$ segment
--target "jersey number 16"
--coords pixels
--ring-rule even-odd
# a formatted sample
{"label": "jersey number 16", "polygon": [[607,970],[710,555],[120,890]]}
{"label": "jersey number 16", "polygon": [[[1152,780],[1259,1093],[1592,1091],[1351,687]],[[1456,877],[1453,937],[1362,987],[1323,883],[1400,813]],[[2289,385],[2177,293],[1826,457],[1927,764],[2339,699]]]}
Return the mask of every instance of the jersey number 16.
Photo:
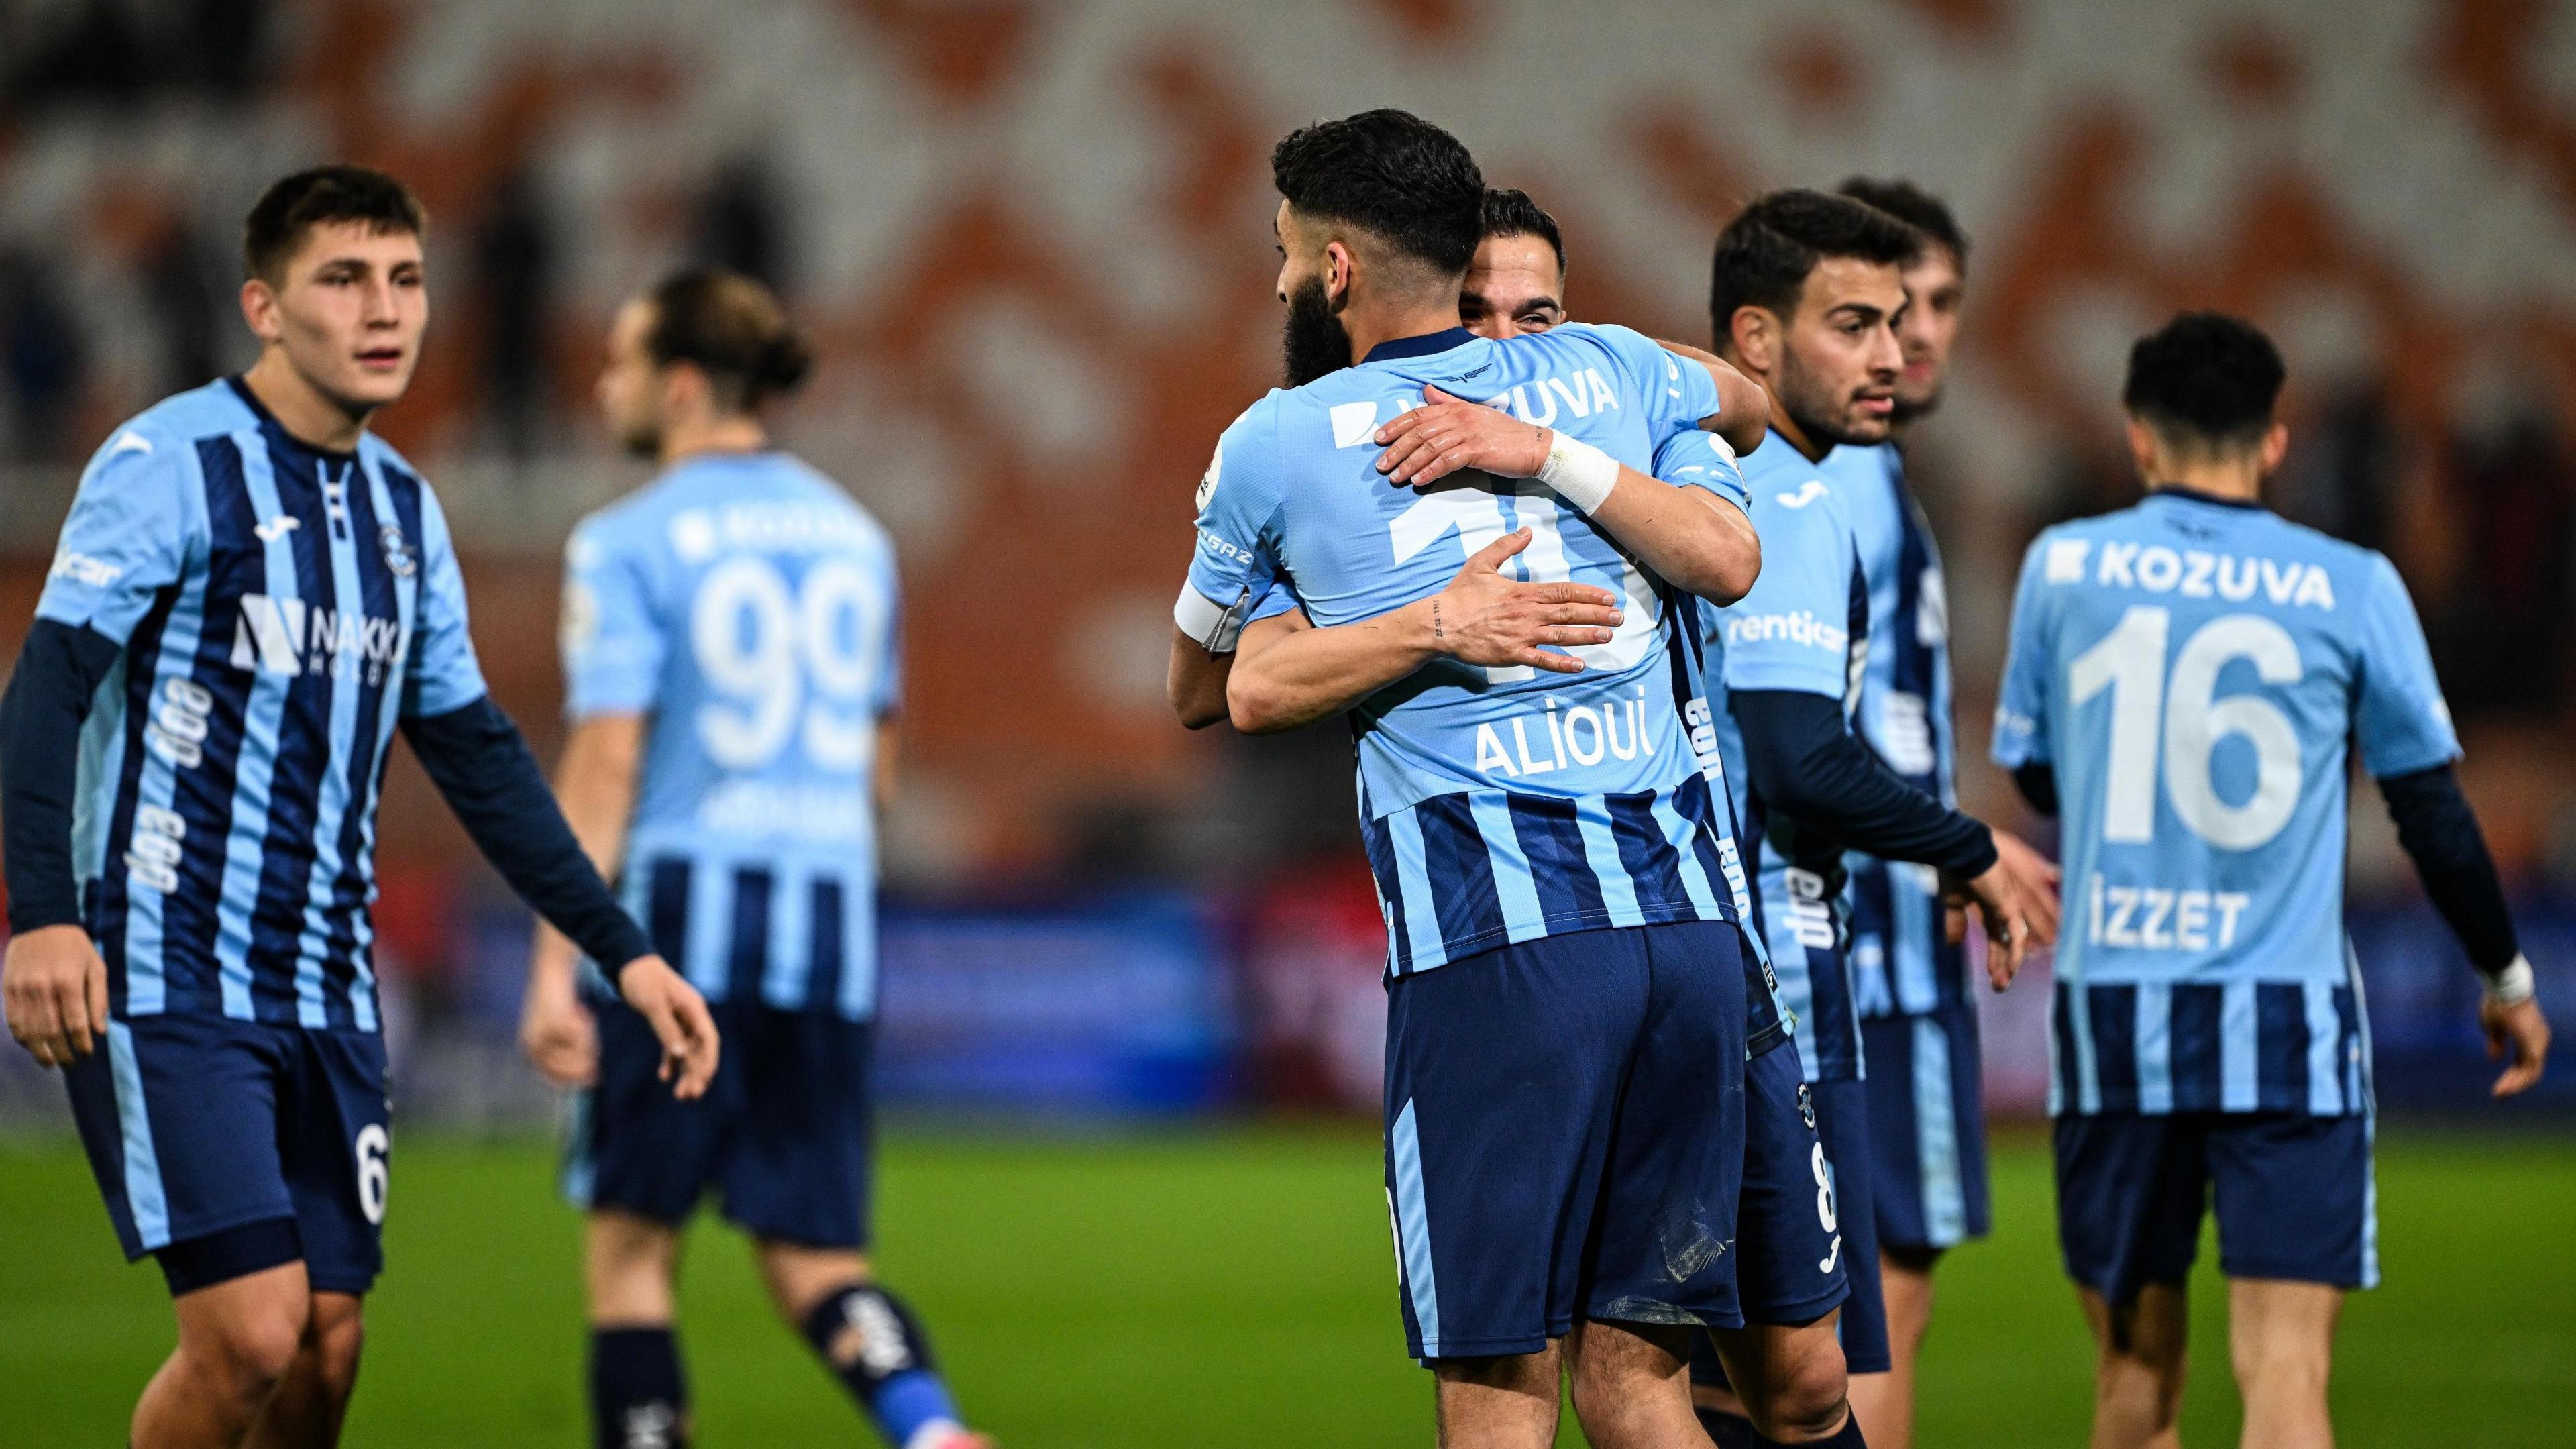
{"label": "jersey number 16", "polygon": [[[2215,698],[2219,675],[2232,661],[2245,660],[2266,685],[2295,684],[2303,674],[2297,643],[2279,623],[2256,614],[2232,614],[2213,619],[2194,632],[2175,654],[2169,676],[2165,665],[2171,612],[2163,606],[2129,607],[2116,627],[2068,665],[2071,702],[2079,706],[2108,688],[2113,692],[2103,839],[2138,844],[2154,839],[2159,734],[2165,783],[2175,815],[2200,838],[2224,850],[2250,850],[2270,841],[2286,825],[2297,805],[2302,778],[2301,749],[2292,723],[2274,703],[2254,693]],[[2244,738],[2255,750],[2258,782],[2251,796],[2239,805],[2222,799],[2211,777],[2215,750],[2229,735]]]}

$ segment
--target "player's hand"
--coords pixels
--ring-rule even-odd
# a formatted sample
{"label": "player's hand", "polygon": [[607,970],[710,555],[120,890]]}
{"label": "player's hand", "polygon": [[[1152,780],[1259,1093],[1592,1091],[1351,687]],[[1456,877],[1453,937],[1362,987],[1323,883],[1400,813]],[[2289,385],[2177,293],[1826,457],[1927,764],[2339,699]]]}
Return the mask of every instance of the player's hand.
{"label": "player's hand", "polygon": [[10,1034],[44,1066],[66,1066],[95,1050],[97,1039],[105,1034],[110,1013],[106,967],[83,927],[63,925],[26,932],[10,939],[0,969],[0,997]]}
{"label": "player's hand", "polygon": [[1454,398],[1435,387],[1425,386],[1426,405],[1406,411],[1378,430],[1375,440],[1386,449],[1375,466],[1395,484],[1422,488],[1460,469],[1475,468],[1503,478],[1535,478],[1548,457],[1552,440],[1548,430],[1522,421],[1503,410]]}
{"label": "player's hand", "polygon": [[532,973],[519,1028],[519,1041],[525,1054],[545,1078],[558,1087],[589,1087],[597,1081],[598,1041],[596,1021],[591,1011],[579,1000],[570,973]]}
{"label": "player's hand", "polygon": [[674,1097],[684,1101],[702,1097],[717,1069],[720,1047],[717,1029],[702,995],[658,955],[638,958],[619,973],[618,986],[622,998],[645,1018],[662,1046],[663,1058],[658,1071],[659,1079],[673,1083]]}
{"label": "player's hand", "polygon": [[1502,563],[1528,546],[1533,534],[1526,527],[1493,542],[1470,558],[1449,585],[1427,603],[1435,634],[1433,649],[1465,663],[1486,666],[1528,666],[1559,673],[1581,672],[1584,662],[1565,654],[1548,652],[1540,646],[1571,647],[1607,643],[1623,617],[1616,596],[1604,588],[1571,583],[1528,583],[1501,574]]}
{"label": "player's hand", "polygon": [[2528,998],[2507,1006],[2490,995],[2482,1000],[2479,1012],[2480,1024],[2486,1034],[2490,1058],[2508,1058],[2507,1067],[2493,1085],[2492,1092],[2497,1099],[2516,1095],[2537,1084],[2542,1077],[2551,1037],[2550,1027],[2535,998]]}
{"label": "player's hand", "polygon": [[1983,922],[1988,940],[1986,963],[1990,983],[1998,992],[2009,986],[2032,951],[2055,942],[2059,927],[2058,869],[2017,837],[2000,829],[1991,831],[1999,858],[1988,870],[1962,884]]}

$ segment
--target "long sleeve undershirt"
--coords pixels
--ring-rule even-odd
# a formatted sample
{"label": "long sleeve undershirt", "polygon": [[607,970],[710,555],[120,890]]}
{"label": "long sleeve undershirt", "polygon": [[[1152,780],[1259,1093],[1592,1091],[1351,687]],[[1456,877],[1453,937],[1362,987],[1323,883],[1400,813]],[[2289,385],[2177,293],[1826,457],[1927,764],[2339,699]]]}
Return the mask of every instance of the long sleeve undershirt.
{"label": "long sleeve undershirt", "polygon": [[1962,876],[1976,876],[1991,868],[1999,857],[1989,828],[1901,780],[1847,728],[1838,700],[1795,690],[1740,690],[1731,693],[1731,706],[1742,729],[1749,784],[1770,808],[1822,829],[1845,845],[1882,858],[1925,863]]}

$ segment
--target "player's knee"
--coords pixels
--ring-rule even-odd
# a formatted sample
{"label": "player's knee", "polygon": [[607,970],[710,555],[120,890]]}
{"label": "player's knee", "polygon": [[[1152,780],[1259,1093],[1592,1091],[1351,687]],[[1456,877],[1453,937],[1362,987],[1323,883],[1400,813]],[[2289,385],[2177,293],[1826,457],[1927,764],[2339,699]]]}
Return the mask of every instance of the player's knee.
{"label": "player's knee", "polygon": [[2322,1338],[2311,1342],[2306,1336],[2271,1334],[2232,1337],[2230,1349],[2231,1365],[2241,1388],[2249,1393],[2258,1389],[2274,1392],[2324,1392],[2331,1370],[2330,1343]]}
{"label": "player's knee", "polygon": [[214,1323],[188,1347],[236,1398],[248,1404],[263,1403],[291,1367],[302,1346],[308,1324],[307,1306],[283,1301],[264,1301],[245,1305]]}
{"label": "player's knee", "polygon": [[1839,1430],[1848,1412],[1847,1381],[1842,1373],[1813,1372],[1794,1375],[1774,1384],[1760,1402],[1746,1401],[1747,1416],[1766,1438],[1788,1445],[1824,1438]]}

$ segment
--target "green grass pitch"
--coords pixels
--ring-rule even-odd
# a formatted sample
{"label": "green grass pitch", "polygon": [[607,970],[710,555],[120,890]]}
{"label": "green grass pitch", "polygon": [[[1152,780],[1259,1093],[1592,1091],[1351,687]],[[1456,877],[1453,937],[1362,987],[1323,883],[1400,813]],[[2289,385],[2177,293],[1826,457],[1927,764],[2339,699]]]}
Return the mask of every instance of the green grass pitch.
{"label": "green grass pitch", "polygon": [[[1219,1131],[1164,1137],[1061,1140],[895,1135],[881,1168],[880,1267],[925,1313],[964,1404],[1011,1449],[1250,1445],[1393,1445],[1429,1443],[1429,1380],[1403,1359],[1374,1135],[1333,1128]],[[2576,1445],[2576,1146],[2565,1139],[2464,1137],[2416,1131],[2385,1136],[2380,1179],[2385,1288],[2355,1299],[2345,1319],[2334,1399],[2349,1444]],[[551,1195],[551,1149],[529,1141],[471,1142],[423,1135],[396,1148],[386,1279],[370,1305],[369,1351],[347,1441],[360,1446],[582,1445],[575,1216]],[[121,1267],[76,1148],[23,1142],[0,1149],[0,1442],[23,1449],[121,1443],[130,1400],[168,1345],[165,1297],[152,1267]],[[1997,1143],[1998,1236],[1951,1259],[1925,1368],[1924,1445],[2077,1445],[2085,1436],[2090,1350],[2055,1260],[2044,1144],[2024,1134]],[[793,1334],[770,1317],[737,1238],[702,1224],[687,1261],[683,1329],[704,1446],[867,1443],[867,1434]],[[2187,1442],[2232,1444],[2236,1406],[2226,1377],[2219,1288],[2204,1244]]]}

